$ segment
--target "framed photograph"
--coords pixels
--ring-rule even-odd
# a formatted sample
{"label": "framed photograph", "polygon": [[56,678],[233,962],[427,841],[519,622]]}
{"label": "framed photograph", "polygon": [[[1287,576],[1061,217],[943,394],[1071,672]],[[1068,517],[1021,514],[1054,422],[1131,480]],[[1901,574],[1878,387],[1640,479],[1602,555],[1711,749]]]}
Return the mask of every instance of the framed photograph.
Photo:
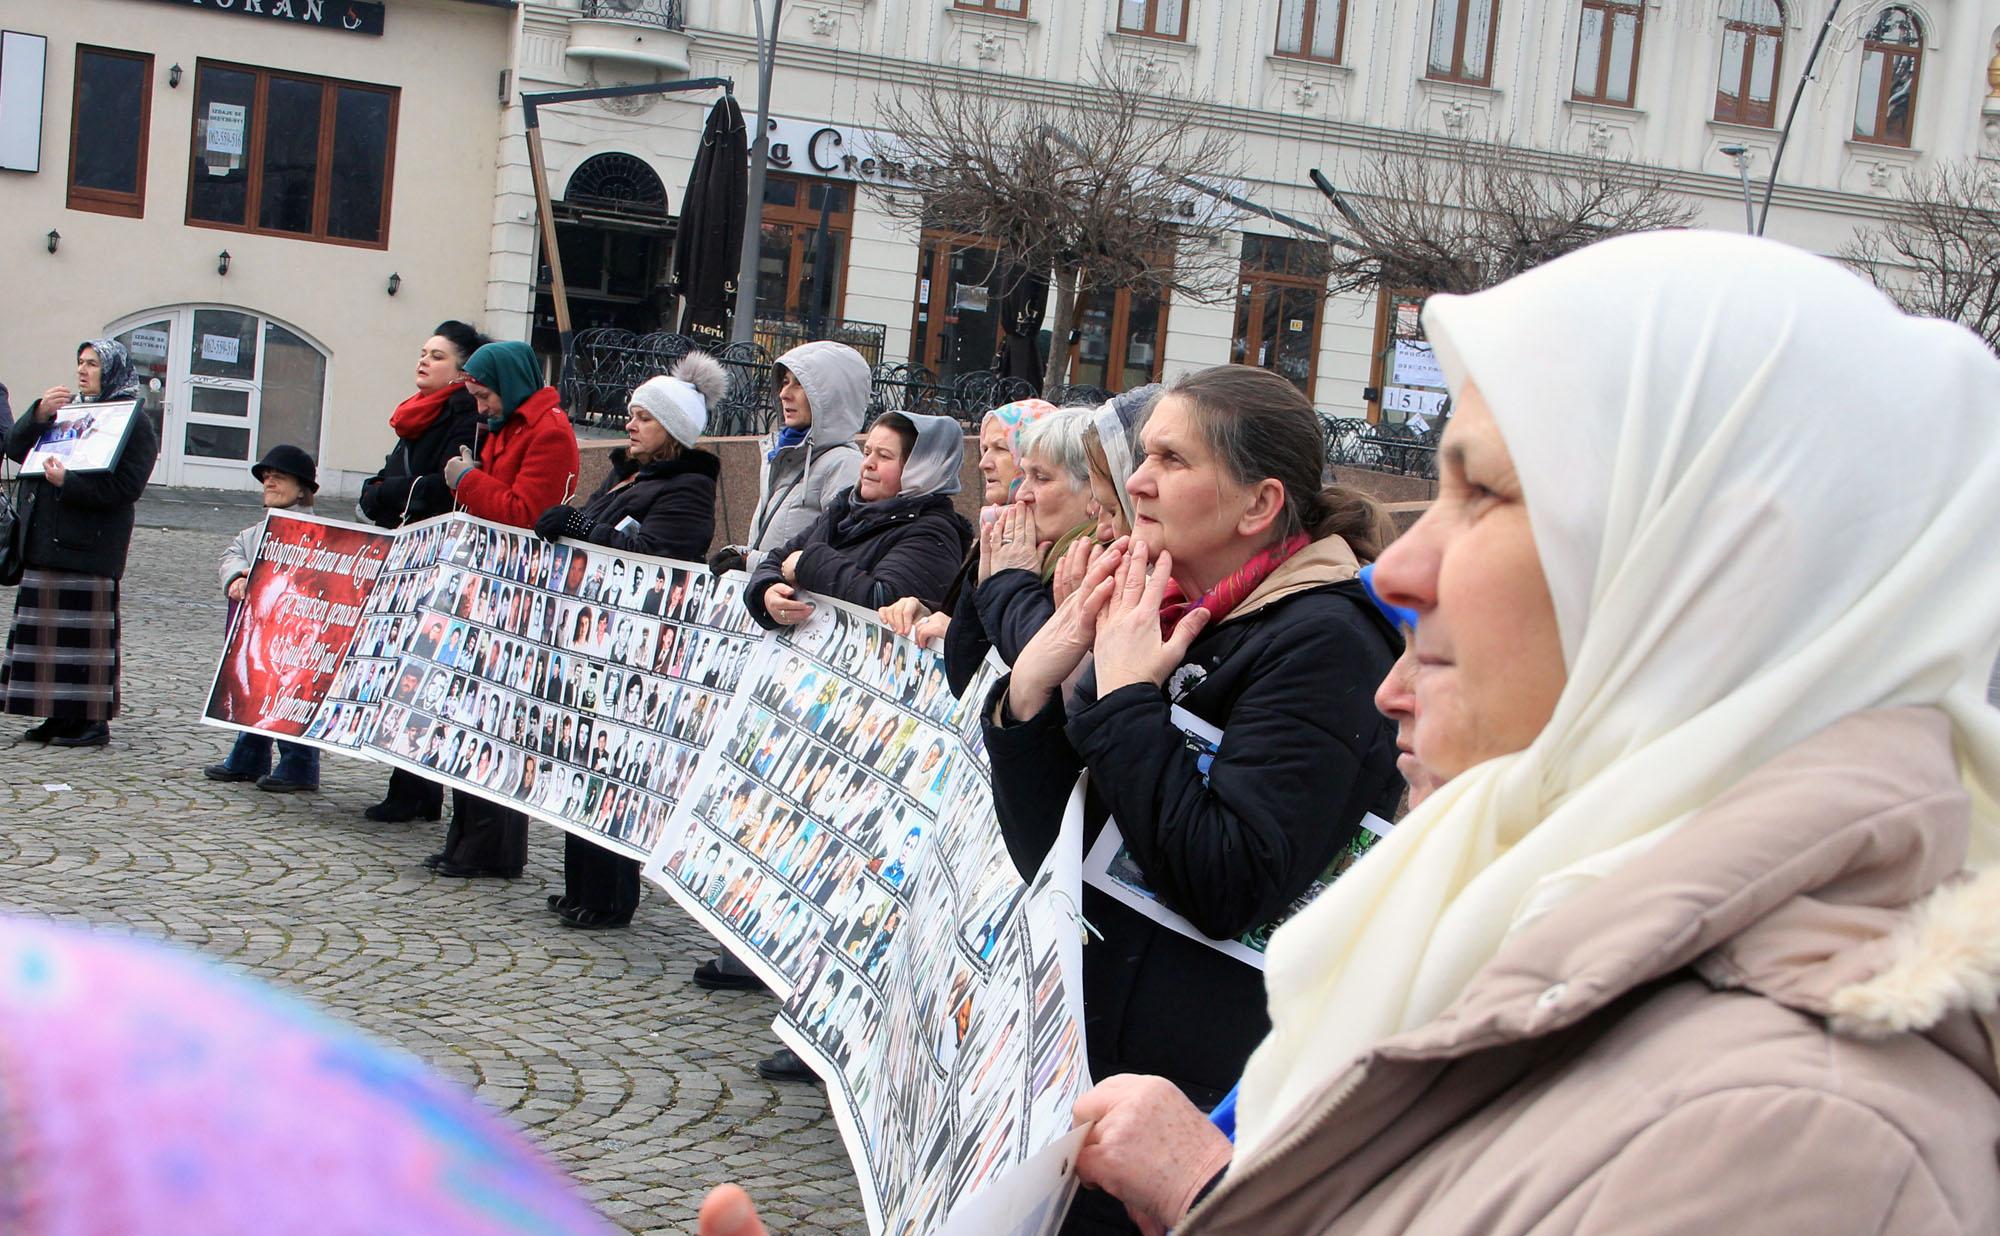
{"label": "framed photograph", "polygon": [[134,416],[138,414],[138,402],[129,400],[103,403],[71,403],[60,410],[23,461],[21,471],[22,475],[43,475],[48,459],[60,459],[67,470],[78,472],[102,472],[114,467],[129,435]]}

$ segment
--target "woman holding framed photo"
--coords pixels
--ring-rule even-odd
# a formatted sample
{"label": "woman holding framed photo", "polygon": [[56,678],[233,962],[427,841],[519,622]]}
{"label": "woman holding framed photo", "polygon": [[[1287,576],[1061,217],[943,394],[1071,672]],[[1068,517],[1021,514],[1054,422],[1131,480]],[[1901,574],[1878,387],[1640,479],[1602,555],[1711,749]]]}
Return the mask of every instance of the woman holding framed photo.
{"label": "woman holding framed photo", "polygon": [[[4,663],[0,665],[0,697],[7,713],[45,718],[24,734],[29,740],[67,747],[106,746],[120,703],[119,581],[124,573],[138,498],[144,492],[160,443],[149,416],[132,414],[126,440],[108,470],[72,471],[61,458],[48,458],[40,475],[23,475],[16,533],[24,567]],[[76,387],[53,386],[32,404],[7,435],[7,456],[23,462],[68,405],[138,400],[140,391],[125,347],[113,339],[80,343],[76,355]]]}

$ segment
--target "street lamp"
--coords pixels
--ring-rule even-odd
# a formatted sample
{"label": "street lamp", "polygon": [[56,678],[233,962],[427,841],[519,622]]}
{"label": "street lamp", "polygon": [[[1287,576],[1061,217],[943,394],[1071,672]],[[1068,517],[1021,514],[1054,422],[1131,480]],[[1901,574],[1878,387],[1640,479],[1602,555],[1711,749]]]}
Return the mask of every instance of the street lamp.
{"label": "street lamp", "polygon": [[1754,208],[1748,168],[1748,148],[1740,143],[1720,146],[1720,152],[1734,159],[1739,173],[1746,212],[1746,232],[1751,235],[1757,234]]}

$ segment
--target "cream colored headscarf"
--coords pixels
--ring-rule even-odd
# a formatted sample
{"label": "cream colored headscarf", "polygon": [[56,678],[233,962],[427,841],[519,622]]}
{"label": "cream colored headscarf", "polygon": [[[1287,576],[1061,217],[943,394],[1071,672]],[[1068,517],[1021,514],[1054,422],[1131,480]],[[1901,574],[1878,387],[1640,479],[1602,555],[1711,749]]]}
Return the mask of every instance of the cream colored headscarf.
{"label": "cream colored headscarf", "polygon": [[1277,933],[1266,956],[1273,1030],[1245,1071],[1238,1147],[1247,1156],[1285,1125],[1297,1106],[1374,1042],[1431,1020],[1453,1000],[1520,918],[1642,852],[1753,769],[1837,719],[1864,709],[1926,703],[1949,714],[1975,808],[1974,861],[2000,857],[2000,712],[1984,701],[1987,674],[2000,647],[2000,362],[1959,326],[1906,317],[1848,270],[1770,241],[1683,231],[1605,241],[1477,295],[1432,297],[1424,321],[1452,390],[1478,385],[1517,466],[1560,626],[1569,679],[1547,727],[1526,750],[1480,764],[1444,786],[1326,894]]}

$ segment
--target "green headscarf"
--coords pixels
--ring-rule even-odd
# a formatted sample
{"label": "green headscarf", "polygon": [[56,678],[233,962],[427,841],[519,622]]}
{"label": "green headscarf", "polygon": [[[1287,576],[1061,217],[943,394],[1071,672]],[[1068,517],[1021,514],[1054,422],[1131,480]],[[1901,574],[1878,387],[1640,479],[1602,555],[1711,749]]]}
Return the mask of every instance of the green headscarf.
{"label": "green headscarf", "polygon": [[502,410],[500,416],[488,419],[488,430],[495,431],[530,397],[544,386],[540,364],[533,351],[527,344],[515,341],[488,343],[478,348],[464,364],[463,371],[468,378],[494,391],[499,397]]}

